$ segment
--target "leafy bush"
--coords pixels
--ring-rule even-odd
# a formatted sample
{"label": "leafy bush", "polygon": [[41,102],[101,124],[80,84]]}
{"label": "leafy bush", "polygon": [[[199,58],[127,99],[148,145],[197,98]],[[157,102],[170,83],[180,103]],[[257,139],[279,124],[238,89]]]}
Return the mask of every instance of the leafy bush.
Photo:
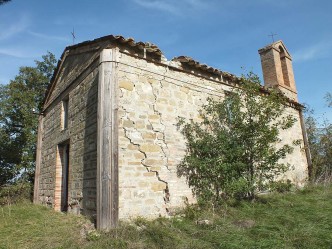
{"label": "leafy bush", "polygon": [[216,203],[223,199],[231,198],[242,199],[246,198],[253,199],[257,191],[268,189],[278,176],[287,171],[291,165],[280,163],[279,160],[286,157],[294,148],[286,144],[276,147],[280,141],[279,136],[280,130],[286,130],[294,125],[295,119],[290,115],[284,113],[288,103],[283,95],[272,89],[268,92],[261,87],[259,78],[250,72],[247,77],[241,77],[240,88],[226,94],[223,100],[208,99],[208,103],[202,107],[201,114],[202,122],[196,122],[192,120],[188,122],[180,118],[178,125],[187,142],[187,153],[178,167],[178,175],[186,177],[196,196],[204,202],[209,201]]}
{"label": "leafy bush", "polygon": [[[323,119],[323,122],[320,122],[315,118],[313,110],[307,107],[306,112],[305,123],[307,134],[310,152],[311,153],[312,165],[309,169],[309,176],[311,181],[318,183],[328,183],[332,182],[332,126],[331,122],[327,119]],[[328,93],[326,96],[327,103],[329,107],[332,107],[332,94]]]}
{"label": "leafy bush", "polygon": [[15,204],[16,203],[26,201],[31,201],[32,199],[32,194],[33,188],[32,184],[31,184],[27,182],[19,182],[14,184],[10,185],[9,184],[1,187],[0,192],[0,206],[5,205]]}
{"label": "leafy bush", "polygon": [[288,178],[286,181],[282,181],[282,180],[271,183],[271,191],[275,191],[279,193],[283,193],[288,192],[291,190],[294,185],[292,183]]}

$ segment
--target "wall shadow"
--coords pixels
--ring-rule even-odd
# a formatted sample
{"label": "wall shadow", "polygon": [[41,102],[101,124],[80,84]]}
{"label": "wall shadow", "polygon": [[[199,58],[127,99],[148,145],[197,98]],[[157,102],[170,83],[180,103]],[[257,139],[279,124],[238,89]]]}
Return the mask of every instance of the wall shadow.
{"label": "wall shadow", "polygon": [[82,185],[83,193],[83,198],[81,202],[81,213],[86,216],[90,217],[92,221],[96,224],[96,215],[97,193],[97,187],[96,183],[97,179],[97,121],[98,99],[98,84],[99,74],[97,73],[93,80],[92,84],[87,93],[87,98],[85,112],[85,116],[82,121],[84,124],[84,137],[83,162],[83,187]]}

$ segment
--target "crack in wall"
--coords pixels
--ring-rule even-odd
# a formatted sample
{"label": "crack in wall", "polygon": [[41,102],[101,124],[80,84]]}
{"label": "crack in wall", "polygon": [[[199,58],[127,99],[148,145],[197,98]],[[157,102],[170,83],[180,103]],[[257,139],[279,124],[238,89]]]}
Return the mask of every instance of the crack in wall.
{"label": "crack in wall", "polygon": [[[131,136],[130,132],[136,132],[141,135],[143,134],[137,129],[133,127],[127,128],[123,127],[124,132],[124,136],[129,140],[130,144],[137,146],[138,150],[145,157],[139,162],[146,168],[147,172],[151,172],[155,173],[156,177],[157,177],[158,181],[163,182],[166,186],[164,190],[164,195],[163,199],[165,204],[166,213],[169,214],[168,204],[170,201],[170,196],[168,184],[167,180],[163,180],[158,170],[153,170],[151,165],[148,165],[146,162],[149,158],[146,152],[142,150],[140,142],[134,140]],[[151,84],[152,93],[154,97],[154,102],[152,106],[154,114],[159,115],[159,122],[162,127],[162,131],[156,128],[152,122],[148,118],[147,121],[150,126],[151,126],[152,131],[156,134],[156,138],[157,144],[160,148],[163,155],[163,161],[166,160],[166,167],[168,171],[170,171],[168,165],[169,161],[168,156],[166,152],[164,146],[168,150],[167,144],[165,140],[165,135],[163,131],[166,129],[165,123],[164,125],[161,120],[162,114],[158,112],[155,105],[157,101],[157,95],[154,90]],[[135,121],[131,120],[128,116],[128,111],[122,106],[124,113],[121,118],[123,120],[127,120],[135,124]],[[121,96],[123,96],[123,93],[121,89]],[[158,143],[158,141],[162,141],[162,144]],[[143,137],[141,141],[144,141]],[[159,133],[161,137],[158,136]]]}
{"label": "crack in wall", "polygon": [[[157,133],[162,135],[162,139],[158,139],[158,137],[156,138],[160,141],[162,141],[165,146],[167,150],[169,150],[168,146],[165,140],[165,134],[164,132],[166,128],[166,126],[162,121],[162,113],[158,112],[156,106],[157,99],[157,95],[154,91],[154,89],[151,83],[150,83],[152,91],[153,94],[155,99],[155,103],[152,105],[154,113],[158,115],[159,117],[160,123],[163,127],[163,132],[159,130],[154,128],[153,124],[149,119],[148,121],[151,126],[153,131]],[[167,155],[163,146],[158,144],[160,146],[166,160],[166,167],[170,172],[169,165],[169,160],[168,155]],[[160,82],[160,88],[163,88],[161,81]],[[165,80],[165,77],[164,78]]]}
{"label": "crack in wall", "polygon": [[[151,89],[155,100],[153,105],[152,105],[154,113],[159,116],[159,121],[162,127],[163,127],[162,131],[159,130],[154,128],[153,124],[149,119],[148,121],[151,126],[153,131],[158,134],[161,134],[161,139],[157,138],[158,141],[162,141],[163,144],[166,148],[168,152],[169,150],[168,146],[165,140],[165,133],[166,126],[162,121],[162,113],[158,111],[156,107],[157,97],[157,93],[155,93],[155,89],[152,84],[153,83],[150,83]],[[156,170],[156,174],[158,175],[158,178],[166,184],[164,200],[166,206],[170,201],[170,194],[168,184],[168,182],[161,180],[159,176],[159,174]],[[166,159],[166,168],[170,173],[169,164],[169,157],[166,153],[165,149],[162,145],[158,144],[160,147],[165,159]],[[160,79],[159,83],[160,85],[160,89],[164,87],[163,86]],[[166,207],[167,214],[168,212],[169,214],[169,209]],[[165,80],[165,76],[164,75],[163,80]]]}
{"label": "crack in wall", "polygon": [[[162,182],[166,184],[166,188],[164,190],[164,195],[165,193],[164,200],[164,201],[166,205],[169,201],[169,197],[170,197],[169,193],[168,182],[161,179],[160,176],[159,172],[156,170],[152,170],[150,165],[149,165],[143,162],[147,159],[148,159],[147,153],[141,150],[141,145],[138,143],[133,142],[133,141],[127,133],[128,131],[124,126],[123,128],[125,137],[128,139],[131,144],[136,146],[138,147],[138,151],[143,154],[144,158],[140,161],[143,166],[147,169],[147,172],[151,172],[155,173],[158,180],[158,181]],[[166,208],[166,212],[169,213],[169,211],[167,207]],[[128,120],[130,120],[129,118]]]}

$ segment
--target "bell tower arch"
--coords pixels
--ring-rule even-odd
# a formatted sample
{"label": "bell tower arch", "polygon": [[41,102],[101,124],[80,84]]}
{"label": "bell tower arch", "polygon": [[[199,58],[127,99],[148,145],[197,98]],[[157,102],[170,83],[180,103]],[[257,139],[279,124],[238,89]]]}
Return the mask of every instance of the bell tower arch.
{"label": "bell tower arch", "polygon": [[270,44],[263,48],[258,50],[260,55],[263,74],[264,82],[265,87],[272,87],[280,89],[287,97],[295,101],[298,101],[296,88],[293,70],[292,63],[292,58],[287,49],[281,40]]}

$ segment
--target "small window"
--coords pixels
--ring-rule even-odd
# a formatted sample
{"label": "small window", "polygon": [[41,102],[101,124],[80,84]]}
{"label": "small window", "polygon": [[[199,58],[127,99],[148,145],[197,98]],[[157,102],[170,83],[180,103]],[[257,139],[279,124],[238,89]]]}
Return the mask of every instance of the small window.
{"label": "small window", "polygon": [[240,96],[235,92],[226,90],[225,93],[225,103],[226,111],[228,118],[228,122],[231,124],[234,118],[234,116],[233,109],[236,103],[236,98]]}
{"label": "small window", "polygon": [[66,98],[62,101],[62,129],[67,129],[68,127],[68,109],[69,103],[69,99],[68,97]]}

